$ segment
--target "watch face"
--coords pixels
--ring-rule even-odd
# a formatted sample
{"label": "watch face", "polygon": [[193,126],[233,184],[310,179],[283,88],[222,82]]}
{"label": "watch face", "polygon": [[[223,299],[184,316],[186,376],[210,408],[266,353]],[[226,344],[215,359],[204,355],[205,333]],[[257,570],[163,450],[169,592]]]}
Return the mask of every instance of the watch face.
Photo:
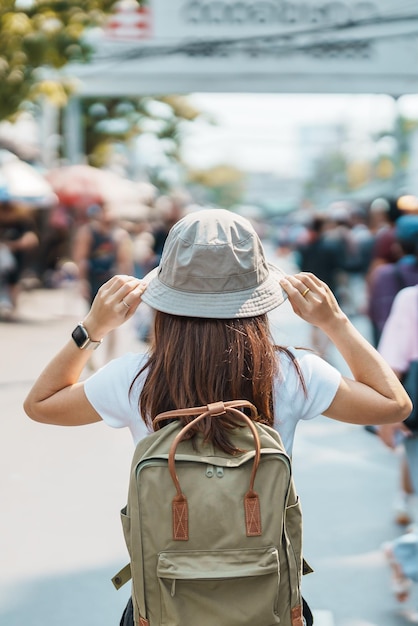
{"label": "watch face", "polygon": [[83,326],[79,325],[74,329],[72,333],[72,337],[76,344],[81,349],[89,338],[87,332]]}

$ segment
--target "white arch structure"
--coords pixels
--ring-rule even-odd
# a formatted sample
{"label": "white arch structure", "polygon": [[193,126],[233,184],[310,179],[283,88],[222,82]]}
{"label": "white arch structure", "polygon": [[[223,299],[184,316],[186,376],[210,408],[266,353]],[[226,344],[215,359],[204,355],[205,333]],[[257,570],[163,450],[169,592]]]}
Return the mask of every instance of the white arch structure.
{"label": "white arch structure", "polygon": [[[148,0],[140,10],[135,1],[123,0],[105,32],[92,40],[96,50],[90,64],[66,66],[65,72],[76,78],[79,97],[126,96],[149,94],[205,92],[334,93],[384,93],[394,97],[418,93],[418,0],[269,0]],[[74,142],[77,121],[77,97],[68,106],[67,124]],[[77,160],[77,144],[70,147],[69,160]]]}

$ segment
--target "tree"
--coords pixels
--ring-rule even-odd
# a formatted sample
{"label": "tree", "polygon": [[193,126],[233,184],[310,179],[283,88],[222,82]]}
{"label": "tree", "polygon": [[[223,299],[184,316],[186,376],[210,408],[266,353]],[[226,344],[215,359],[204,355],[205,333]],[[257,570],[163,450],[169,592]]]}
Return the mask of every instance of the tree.
{"label": "tree", "polygon": [[145,96],[134,98],[83,98],[81,102],[83,119],[85,146],[85,150],[91,164],[97,166],[105,164],[115,144],[119,143],[126,144],[142,134],[148,132],[154,134],[161,143],[162,150],[169,162],[180,162],[180,146],[182,135],[182,123],[187,122],[192,122],[200,115],[200,111],[193,107],[185,96],[177,95],[168,95],[159,97]]}
{"label": "tree", "polygon": [[40,70],[45,67],[60,68],[70,61],[88,61],[91,50],[82,35],[88,27],[102,25],[116,0],[84,0],[78,4],[70,0],[1,0],[0,7],[0,79],[1,83],[0,120],[12,117],[17,113],[23,102],[34,99],[43,93],[54,99],[59,105],[65,102],[65,87],[61,83],[50,80],[42,80]]}
{"label": "tree", "polygon": [[233,166],[221,164],[204,170],[192,170],[188,172],[188,180],[189,186],[197,197],[202,196],[202,201],[212,203],[216,205],[228,208],[241,202],[244,190],[245,176],[243,172]]}
{"label": "tree", "polygon": [[395,118],[392,129],[382,131],[375,135],[375,141],[381,147],[375,163],[376,173],[377,178],[384,179],[388,179],[393,181],[396,192],[403,188],[407,176],[408,168],[410,163],[411,139],[413,135],[418,130],[418,119],[411,119],[399,114]]}
{"label": "tree", "polygon": [[[88,62],[93,52],[84,35],[89,28],[103,25],[112,8],[117,4],[116,0],[87,0],[77,3],[72,0],[0,0],[0,79],[2,84],[0,103],[0,119],[13,119],[26,103],[38,101],[39,96],[47,96],[60,110],[65,106],[71,91],[71,79],[51,78],[45,70],[51,68],[58,70],[71,61]],[[119,145],[128,146],[133,139],[147,132],[154,135],[159,141],[167,165],[180,163],[180,146],[184,121],[191,122],[201,114],[190,103],[185,96],[167,95],[162,97],[112,98],[81,98],[84,148],[90,164],[100,167],[107,163],[115,147]],[[62,132],[62,115],[59,114],[59,125]]]}

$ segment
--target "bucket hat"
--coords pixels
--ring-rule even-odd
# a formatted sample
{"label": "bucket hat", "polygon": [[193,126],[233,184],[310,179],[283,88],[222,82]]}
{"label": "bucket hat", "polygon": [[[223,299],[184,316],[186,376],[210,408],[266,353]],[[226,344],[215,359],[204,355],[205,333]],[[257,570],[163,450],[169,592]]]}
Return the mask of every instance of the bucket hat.
{"label": "bucket hat", "polygon": [[256,316],[266,313],[284,302],[287,296],[278,282],[285,275],[280,269],[267,262],[261,242],[251,223],[245,218],[223,209],[204,209],[186,215],[171,228],[167,237],[159,266],[142,279],[149,284],[141,299],[151,307],[159,311],[180,316],[227,319]]}

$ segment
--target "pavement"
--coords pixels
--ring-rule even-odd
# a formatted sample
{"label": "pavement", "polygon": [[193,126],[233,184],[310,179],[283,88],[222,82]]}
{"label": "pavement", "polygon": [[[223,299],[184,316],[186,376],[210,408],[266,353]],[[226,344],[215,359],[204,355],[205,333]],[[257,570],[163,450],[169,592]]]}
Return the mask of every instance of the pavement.
{"label": "pavement", "polygon": [[[129,588],[116,592],[110,582],[110,577],[128,561],[119,519],[119,510],[125,504],[130,462],[133,448],[129,433],[97,424],[76,428],[65,428],[36,424],[25,416],[22,405],[25,396],[42,368],[62,345],[86,309],[73,288],[50,290],[39,289],[21,294],[18,322],[0,322],[0,475],[3,513],[0,517],[0,623],[6,626],[116,626],[129,593]],[[322,417],[299,426],[294,448],[294,474],[304,513],[304,555],[316,571],[304,579],[303,592],[314,611],[316,626],[406,626],[407,622],[392,596],[388,571],[380,545],[400,532],[392,520],[392,505],[398,478],[398,457],[361,427],[332,421]],[[309,346],[310,330],[285,304],[272,317],[273,330],[277,340],[290,345]],[[117,352],[144,348],[136,336],[134,325],[130,324],[122,328],[118,336]],[[331,351],[329,359],[346,374],[348,368],[336,352]],[[354,321],[366,336],[370,333],[366,319],[360,317]],[[107,359],[104,345],[100,350],[100,359]],[[417,605],[416,591],[409,606]]]}

